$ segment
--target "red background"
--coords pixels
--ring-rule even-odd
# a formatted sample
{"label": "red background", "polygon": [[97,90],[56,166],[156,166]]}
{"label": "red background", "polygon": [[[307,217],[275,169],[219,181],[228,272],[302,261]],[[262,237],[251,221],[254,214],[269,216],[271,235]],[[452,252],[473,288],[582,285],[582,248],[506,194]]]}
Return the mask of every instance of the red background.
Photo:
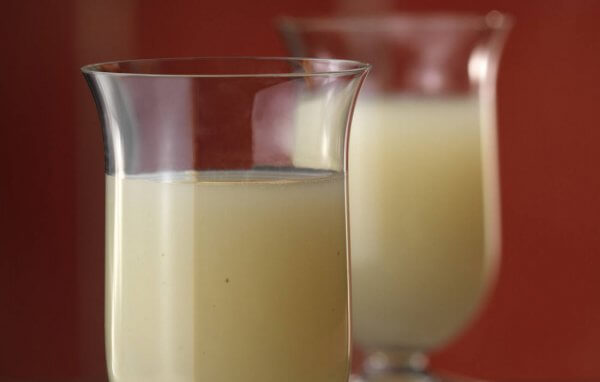
{"label": "red background", "polygon": [[280,15],[302,16],[362,11],[368,8],[426,11],[441,10],[484,12],[494,8],[514,14],[516,21],[501,64],[499,83],[499,125],[503,208],[503,261],[499,283],[486,310],[466,333],[432,358],[435,367],[476,376],[508,380],[600,379],[600,118],[600,2],[592,0],[469,0],[341,1],[325,0],[282,1],[221,0],[217,1],[67,0],[60,1],[4,0],[0,5],[0,216],[0,379],[45,379],[103,380],[103,164],[100,128],[90,96],[78,69],[82,64],[105,60],[165,56],[234,55],[285,55],[285,50],[274,28],[273,18]]}

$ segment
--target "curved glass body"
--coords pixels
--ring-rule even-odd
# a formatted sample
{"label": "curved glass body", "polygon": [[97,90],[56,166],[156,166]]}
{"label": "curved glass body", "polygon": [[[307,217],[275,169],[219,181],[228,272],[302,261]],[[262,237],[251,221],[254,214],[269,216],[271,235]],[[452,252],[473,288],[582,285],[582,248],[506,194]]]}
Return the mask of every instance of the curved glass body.
{"label": "curved glass body", "polygon": [[[356,62],[336,60],[238,58],[148,60],[106,63],[82,68],[97,103],[105,139],[106,177],[106,344],[109,377],[112,382],[264,381],[348,381],[348,276],[345,186],[347,132],[355,99],[368,67]],[[316,137],[311,131],[324,132]]]}
{"label": "curved glass body", "polygon": [[320,19],[286,19],[281,24],[281,30],[292,53],[299,56],[338,57],[369,60],[374,66],[357,105],[350,140],[349,163],[349,189],[351,230],[353,327],[354,340],[369,354],[364,368],[366,374],[423,369],[426,360],[422,353],[441,347],[462,331],[480,307],[495,278],[500,254],[500,227],[495,102],[495,87],[498,58],[511,22],[505,15],[494,11],[486,16],[444,15],[400,15],[387,17]]}

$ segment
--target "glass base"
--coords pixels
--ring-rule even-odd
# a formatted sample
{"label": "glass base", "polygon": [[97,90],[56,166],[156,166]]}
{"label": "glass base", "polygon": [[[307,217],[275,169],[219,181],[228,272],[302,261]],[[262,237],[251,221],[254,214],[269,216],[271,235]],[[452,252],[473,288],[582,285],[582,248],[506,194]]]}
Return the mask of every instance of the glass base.
{"label": "glass base", "polygon": [[426,372],[412,372],[407,371],[403,372],[374,374],[368,375],[352,375],[350,378],[350,382],[485,382],[485,381],[464,376],[448,375]]}
{"label": "glass base", "polygon": [[350,377],[350,382],[442,382],[436,376],[432,376],[426,373],[418,372],[400,372],[398,373],[388,373],[365,375],[354,375]]}
{"label": "glass base", "polygon": [[428,369],[428,358],[424,353],[412,350],[387,350],[369,352],[363,364],[362,375],[351,375],[350,382],[483,382],[483,381],[467,377],[434,372]]}

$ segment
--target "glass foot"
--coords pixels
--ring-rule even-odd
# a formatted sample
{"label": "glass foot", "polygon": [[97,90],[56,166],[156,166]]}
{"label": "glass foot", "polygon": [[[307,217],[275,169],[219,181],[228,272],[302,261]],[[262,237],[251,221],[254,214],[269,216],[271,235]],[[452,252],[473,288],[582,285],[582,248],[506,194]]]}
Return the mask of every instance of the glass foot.
{"label": "glass foot", "polygon": [[351,377],[349,382],[443,382],[435,376],[430,375],[426,373],[420,372],[402,372],[400,373],[392,373],[372,374],[367,376],[357,375]]}
{"label": "glass foot", "polygon": [[380,351],[373,351],[368,353],[363,364],[361,374],[352,375],[349,382],[485,382],[485,381],[463,376],[434,371],[428,368],[428,360],[427,355],[422,352],[400,349]]}
{"label": "glass foot", "polygon": [[486,381],[463,376],[441,374],[425,372],[399,372],[395,373],[386,373],[367,375],[352,375],[349,382],[486,382]]}

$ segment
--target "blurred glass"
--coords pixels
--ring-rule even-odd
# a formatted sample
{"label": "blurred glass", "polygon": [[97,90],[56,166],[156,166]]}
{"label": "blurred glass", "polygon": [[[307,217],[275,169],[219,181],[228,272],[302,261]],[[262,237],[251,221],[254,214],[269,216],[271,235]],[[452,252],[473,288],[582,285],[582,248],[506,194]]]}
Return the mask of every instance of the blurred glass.
{"label": "blurred glass", "polygon": [[373,69],[357,104],[350,136],[349,161],[349,196],[351,229],[353,338],[367,354],[362,373],[367,380],[428,380],[426,352],[442,347],[460,333],[479,310],[496,278],[500,253],[500,222],[495,100],[496,74],[502,46],[511,25],[510,17],[494,11],[484,16],[449,14],[411,14],[377,17],[285,19],[280,22],[281,32],[291,53],[296,56],[352,58],[372,63]]}
{"label": "blurred glass", "polygon": [[[369,65],[339,60],[241,58],[213,58],[124,61],[87,66],[82,69],[95,99],[104,131],[106,175],[106,345],[109,378],[112,382],[259,381],[347,381],[349,370],[348,290],[346,240],[345,165],[347,130],[357,94]],[[323,131],[318,137],[302,138],[306,131]]]}

